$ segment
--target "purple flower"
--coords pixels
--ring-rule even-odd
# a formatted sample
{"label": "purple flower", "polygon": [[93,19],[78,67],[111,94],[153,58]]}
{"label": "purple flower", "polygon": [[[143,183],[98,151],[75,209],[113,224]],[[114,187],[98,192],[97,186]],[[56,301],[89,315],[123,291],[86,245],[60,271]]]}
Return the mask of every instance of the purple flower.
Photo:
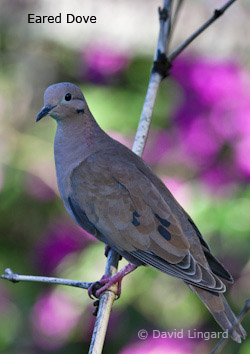
{"label": "purple flower", "polygon": [[39,241],[34,251],[34,261],[42,274],[49,275],[67,255],[73,252],[80,251],[86,247],[88,243],[92,241],[96,241],[96,239],[92,236],[76,225],[71,224],[61,221],[57,221],[50,227],[45,234]]}
{"label": "purple flower", "polygon": [[90,46],[85,49],[83,54],[84,76],[88,80],[95,83],[105,83],[110,82],[110,80],[116,77],[122,73],[126,68],[129,62],[128,56],[124,54],[113,48],[105,46],[101,46],[95,45],[94,47]]}
{"label": "purple flower", "polygon": [[67,340],[72,332],[78,321],[81,313],[77,307],[67,295],[61,291],[55,291],[57,292],[43,294],[37,301],[35,304],[31,314],[31,318],[34,338],[38,346],[44,349],[56,349],[62,346]]}
{"label": "purple flower", "polygon": [[142,341],[130,344],[123,349],[119,354],[161,354],[165,353],[172,354],[190,354],[194,353],[194,351],[197,345],[196,341],[192,341],[191,339],[183,338],[156,338],[150,337]]}
{"label": "purple flower", "polygon": [[233,62],[229,62],[214,60],[210,58],[192,57],[179,58],[173,66],[172,75],[181,85],[185,91],[189,93],[188,98],[198,96],[201,104],[210,106],[214,104],[225,106],[225,104],[231,104],[233,94],[236,101],[244,95],[244,77],[245,73],[241,70],[237,64]]}
{"label": "purple flower", "polygon": [[215,61],[204,58],[192,58],[177,59],[172,71],[173,77],[183,88],[182,104],[173,117],[173,121],[176,125],[178,133],[177,142],[182,150],[188,155],[195,164],[203,180],[212,185],[231,183],[235,180],[250,179],[249,169],[250,163],[250,125],[249,113],[250,109],[250,74],[242,69],[236,63]]}
{"label": "purple flower", "polygon": [[214,134],[213,129],[209,121],[205,118],[199,117],[195,120],[191,120],[189,126],[184,130],[180,130],[181,145],[185,151],[196,163],[200,167],[205,166],[213,161],[219,150],[222,146],[222,142],[219,137]]}
{"label": "purple flower", "polygon": [[245,136],[242,140],[237,143],[235,147],[236,161],[236,166],[237,166],[239,170],[246,179],[250,180],[250,133],[249,136]]}

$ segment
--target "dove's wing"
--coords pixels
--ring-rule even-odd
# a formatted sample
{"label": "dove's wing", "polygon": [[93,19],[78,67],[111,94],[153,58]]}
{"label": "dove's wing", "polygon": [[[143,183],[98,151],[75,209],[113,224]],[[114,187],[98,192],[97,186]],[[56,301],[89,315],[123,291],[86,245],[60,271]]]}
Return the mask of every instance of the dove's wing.
{"label": "dove's wing", "polygon": [[175,277],[181,278],[188,283],[213,291],[225,292],[225,286],[217,276],[213,274],[211,270],[199,261],[190,251],[190,243],[183,231],[181,224],[169,205],[163,197],[155,185],[143,172],[137,165],[137,155],[127,153],[126,149],[115,149],[116,145],[102,151],[96,152],[83,161],[71,174],[71,184],[72,192],[68,200],[73,207],[75,216],[81,226],[85,225],[94,227],[105,239],[110,246],[121,252],[125,251],[137,259]]}

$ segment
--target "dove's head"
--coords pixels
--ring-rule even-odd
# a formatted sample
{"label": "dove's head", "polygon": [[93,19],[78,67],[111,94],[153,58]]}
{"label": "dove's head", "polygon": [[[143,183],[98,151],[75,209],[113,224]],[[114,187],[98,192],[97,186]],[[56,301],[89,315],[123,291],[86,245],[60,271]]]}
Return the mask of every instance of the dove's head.
{"label": "dove's head", "polygon": [[65,83],[58,83],[50,86],[45,90],[44,97],[44,106],[41,110],[37,117],[36,121],[38,121],[44,117],[49,115],[58,121],[60,121],[74,117],[76,115],[84,114],[87,108],[87,105],[84,97],[79,87],[71,83]]}

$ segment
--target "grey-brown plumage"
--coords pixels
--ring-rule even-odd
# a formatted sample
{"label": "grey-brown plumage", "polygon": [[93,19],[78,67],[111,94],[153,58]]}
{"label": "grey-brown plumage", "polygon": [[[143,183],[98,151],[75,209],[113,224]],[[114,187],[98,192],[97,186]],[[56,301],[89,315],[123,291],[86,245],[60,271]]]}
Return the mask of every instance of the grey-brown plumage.
{"label": "grey-brown plumage", "polygon": [[[150,265],[168,274],[181,279],[198,295],[224,330],[228,330],[236,319],[234,315],[222,294],[226,289],[222,279],[232,282],[232,277],[224,267],[211,253],[210,249],[192,220],[175,199],[163,183],[144,161],[123,145],[109,137],[98,125],[91,114],[80,89],[75,85],[68,83],[61,83],[50,86],[45,92],[45,106],[39,114],[37,120],[48,114],[54,118],[58,123],[54,146],[57,177],[59,190],[66,208],[71,217],[83,228],[111,247],[130,262],[136,265]],[[240,342],[241,337],[245,337],[245,332],[242,326],[238,325],[232,335],[233,339]]]}

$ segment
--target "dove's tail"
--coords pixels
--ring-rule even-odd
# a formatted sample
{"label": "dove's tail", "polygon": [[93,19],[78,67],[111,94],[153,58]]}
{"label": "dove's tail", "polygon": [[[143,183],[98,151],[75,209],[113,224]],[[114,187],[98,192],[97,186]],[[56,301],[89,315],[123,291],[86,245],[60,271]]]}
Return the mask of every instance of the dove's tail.
{"label": "dove's tail", "polygon": [[[237,319],[227,302],[223,294],[219,293],[213,293],[203,289],[193,286],[189,285],[192,290],[197,293],[197,294],[209,310],[217,322],[222,328],[225,331],[230,330],[231,327],[236,323]],[[246,335],[246,332],[242,326],[239,323],[235,328],[231,335],[232,339],[241,344],[241,338],[245,339]]]}

